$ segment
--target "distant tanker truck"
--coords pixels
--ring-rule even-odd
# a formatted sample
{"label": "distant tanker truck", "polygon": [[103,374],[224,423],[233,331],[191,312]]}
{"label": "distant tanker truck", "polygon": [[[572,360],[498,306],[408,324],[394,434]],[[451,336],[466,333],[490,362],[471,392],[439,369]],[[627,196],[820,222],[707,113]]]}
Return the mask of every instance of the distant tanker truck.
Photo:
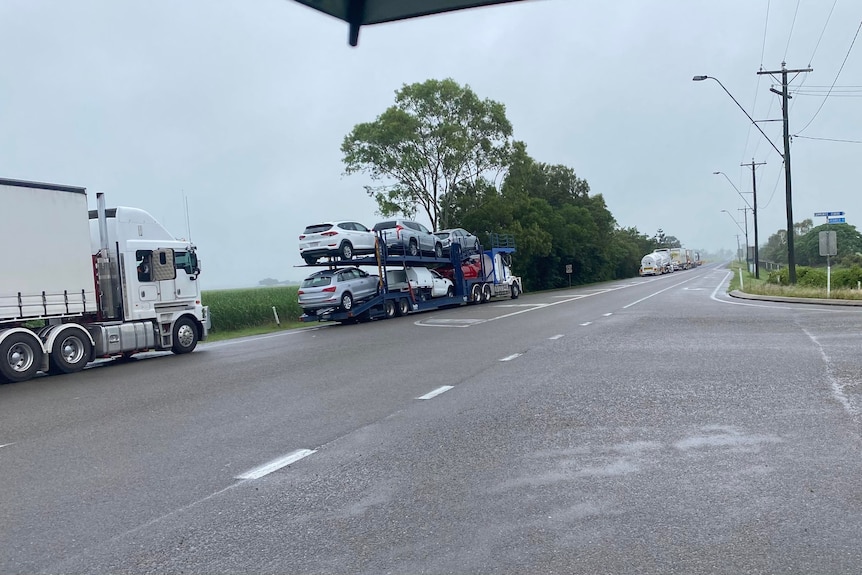
{"label": "distant tanker truck", "polygon": [[179,354],[191,352],[199,341],[206,338],[211,324],[207,308],[201,304],[200,269],[194,245],[175,238],[144,210],[125,207],[106,209],[103,194],[97,194],[98,210],[89,211],[85,188],[5,179],[0,179],[0,232],[5,249],[0,251],[0,372],[0,383],[22,382],[41,372],[68,373],[79,371],[96,358],[129,356],[145,350],[169,350]]}

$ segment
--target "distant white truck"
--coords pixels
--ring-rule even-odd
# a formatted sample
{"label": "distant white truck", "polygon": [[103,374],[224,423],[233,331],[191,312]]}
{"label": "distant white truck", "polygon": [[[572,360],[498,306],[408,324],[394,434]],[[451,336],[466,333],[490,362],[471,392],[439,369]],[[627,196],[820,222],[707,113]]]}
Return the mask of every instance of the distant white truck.
{"label": "distant white truck", "polygon": [[201,305],[200,269],[194,246],[187,241],[177,240],[145,211],[126,207],[106,209],[103,194],[97,194],[98,210],[89,211],[85,188],[5,179],[0,179],[0,234],[5,249],[0,250],[0,370],[0,383],[22,382],[40,372],[69,373],[78,371],[97,358],[131,355],[145,350],[169,350],[179,354],[191,352],[208,334],[210,320],[207,308]]}

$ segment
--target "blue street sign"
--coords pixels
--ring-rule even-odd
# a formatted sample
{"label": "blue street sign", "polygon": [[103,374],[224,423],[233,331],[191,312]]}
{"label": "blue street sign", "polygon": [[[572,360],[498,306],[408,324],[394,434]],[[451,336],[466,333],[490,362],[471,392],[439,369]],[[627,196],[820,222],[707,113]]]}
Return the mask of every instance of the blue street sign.
{"label": "blue street sign", "polygon": [[840,211],[836,211],[832,212],[826,212],[826,216],[828,217],[839,216],[844,216],[846,212]]}
{"label": "blue street sign", "polygon": [[840,217],[832,218],[828,218],[828,224],[846,223],[844,217]]}
{"label": "blue street sign", "polygon": [[816,217],[826,217],[828,213],[824,212],[817,212],[813,214]]}

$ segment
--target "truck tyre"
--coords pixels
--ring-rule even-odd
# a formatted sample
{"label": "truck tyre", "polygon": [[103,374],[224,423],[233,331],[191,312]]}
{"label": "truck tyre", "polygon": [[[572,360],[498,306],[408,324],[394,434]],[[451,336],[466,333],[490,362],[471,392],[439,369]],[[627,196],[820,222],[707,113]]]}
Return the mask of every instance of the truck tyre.
{"label": "truck tyre", "polygon": [[486,303],[491,301],[492,296],[492,292],[491,285],[486,283],[482,287],[482,303]]}
{"label": "truck tyre", "polygon": [[0,345],[0,381],[15,383],[24,381],[33,377],[37,372],[42,361],[42,348],[36,337],[28,333],[19,332],[8,336]]}
{"label": "truck tyre", "polygon": [[392,318],[396,316],[396,306],[394,302],[390,300],[386,300],[384,304],[384,313],[386,318]]}
{"label": "truck tyre", "polygon": [[348,241],[344,241],[341,245],[339,251],[340,258],[343,260],[349,260],[353,258],[354,252],[352,244]]}
{"label": "truck tyre", "polygon": [[470,296],[470,301],[474,303],[479,303],[481,300],[481,284],[474,284],[471,289]]}
{"label": "truck tyre", "polygon": [[352,296],[349,292],[345,292],[341,298],[341,309],[348,312],[352,310],[353,306],[353,300]]}
{"label": "truck tyre", "polygon": [[175,324],[173,329],[172,346],[171,351],[176,354],[183,354],[188,353],[194,350],[198,341],[198,332],[197,327],[193,321],[187,317],[181,317]]}
{"label": "truck tyre", "polygon": [[410,306],[408,300],[405,298],[403,298],[398,301],[397,315],[402,316],[407,315],[410,311]]}
{"label": "truck tyre", "polygon": [[517,283],[513,283],[511,286],[511,299],[518,299],[519,295],[520,295],[520,288]]}
{"label": "truck tyre", "polygon": [[440,243],[436,243],[434,248],[435,256],[438,259],[443,257],[443,249],[441,244]]}
{"label": "truck tyre", "polygon": [[415,257],[419,255],[419,250],[417,242],[415,239],[410,239],[408,246],[408,253],[411,257]]}
{"label": "truck tyre", "polygon": [[76,331],[69,331],[55,340],[49,359],[49,370],[51,374],[74,373],[83,370],[90,358],[92,346],[86,336]]}

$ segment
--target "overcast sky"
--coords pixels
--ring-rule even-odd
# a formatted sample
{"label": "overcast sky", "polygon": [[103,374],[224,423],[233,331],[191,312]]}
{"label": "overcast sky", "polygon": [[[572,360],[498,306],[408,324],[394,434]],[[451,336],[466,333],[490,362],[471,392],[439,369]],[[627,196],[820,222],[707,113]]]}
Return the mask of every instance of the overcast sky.
{"label": "overcast sky", "polygon": [[[570,166],[602,196],[619,225],[651,235],[660,227],[688,247],[704,250],[735,249],[739,230],[723,209],[743,224],[745,204],[720,170],[743,192],[751,192],[751,171],[742,162],[767,162],[757,169],[760,240],[787,225],[782,159],[715,81],[692,82],[694,74],[716,76],[755,120],[781,119],[780,99],[768,90],[781,84],[757,71],[814,67],[814,72],[793,77],[793,87],[804,91],[793,98],[790,110],[792,145],[793,214],[795,222],[827,209],[846,211],[847,222],[859,226],[862,144],[829,140],[862,140],[862,39],[850,50],[862,19],[862,2],[851,0],[533,0],[362,28],[358,48],[347,46],[348,25],[290,0],[0,0],[0,177],[85,186],[95,207],[95,192],[104,190],[109,204],[146,208],[176,236],[187,236],[183,197],[188,199],[191,236],[203,260],[205,289],[252,286],[261,279],[302,280],[297,238],[306,225],[329,219],[352,218],[371,226],[381,219],[362,187],[371,182],[363,175],[344,176],[340,144],[356,123],[372,121],[394,102],[394,92],[404,84],[448,77],[505,106],[516,136],[537,161]],[[780,121],[759,124],[779,149],[783,149]],[[749,238],[753,245],[753,223],[749,213]]]}

